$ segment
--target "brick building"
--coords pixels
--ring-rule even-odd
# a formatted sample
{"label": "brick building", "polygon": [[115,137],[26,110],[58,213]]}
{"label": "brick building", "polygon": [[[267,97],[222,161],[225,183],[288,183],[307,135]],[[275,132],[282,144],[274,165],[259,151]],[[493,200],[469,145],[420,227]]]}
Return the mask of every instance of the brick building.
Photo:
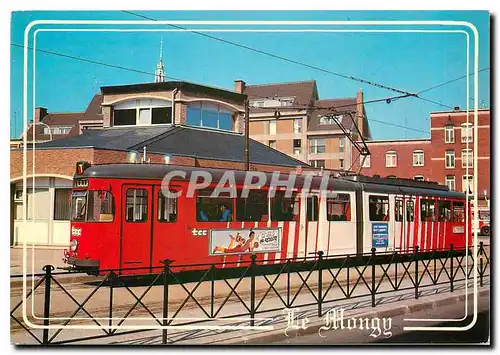
{"label": "brick building", "polygon": [[340,127],[341,124],[352,136],[356,140],[359,136],[354,126],[355,121],[365,139],[370,139],[370,133],[363,102],[363,94],[361,89],[356,97],[341,99],[328,99],[320,100],[315,80],[310,81],[257,85],[247,85],[242,81],[235,81],[235,91],[244,93],[248,95],[250,110],[250,137],[280,151],[310,164],[315,167],[336,170],[345,170],[349,169],[352,154],[357,155],[350,141],[346,138],[345,133]]}
{"label": "brick building", "polygon": [[[41,245],[66,247],[69,241],[70,197],[73,176],[76,162],[85,161],[96,164],[127,162],[136,163],[154,163],[234,169],[244,169],[244,103],[247,95],[186,82],[157,82],[159,83],[103,87],[99,105],[101,114],[101,121],[88,119],[86,125],[95,124],[94,129],[81,129],[77,122],[65,137],[35,145],[35,155],[30,148],[27,155],[27,223],[23,223],[23,148],[11,149],[11,207],[12,215],[11,244],[15,245],[24,241]],[[309,167],[306,163],[282,153],[256,141],[250,139],[250,169],[262,171],[289,171]],[[88,107],[95,104],[94,99]]]}
{"label": "brick building", "polygon": [[[373,141],[367,142],[371,155],[365,161],[360,173],[367,175],[394,176],[404,178],[421,179],[433,181],[447,185],[452,190],[474,194],[472,180],[475,173],[473,167],[474,129],[474,112],[469,112],[469,123],[467,123],[467,112],[457,109],[452,111],[436,112],[430,113],[430,139],[423,139],[380,141]],[[489,203],[491,191],[490,184],[491,167],[490,156],[490,109],[480,109],[478,113],[478,169],[477,173],[478,183],[478,208],[489,208]]]}

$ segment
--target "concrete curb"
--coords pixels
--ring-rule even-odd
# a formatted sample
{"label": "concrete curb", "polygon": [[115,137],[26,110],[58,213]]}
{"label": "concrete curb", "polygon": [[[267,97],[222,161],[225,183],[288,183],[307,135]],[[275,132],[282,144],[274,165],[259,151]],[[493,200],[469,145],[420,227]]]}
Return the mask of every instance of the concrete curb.
{"label": "concrete curb", "polygon": [[[448,306],[452,304],[463,302],[466,297],[473,298],[473,292],[469,292],[468,295],[463,294],[459,295],[449,295],[449,297],[441,298],[433,300],[422,300],[422,303],[412,304],[405,306],[399,306],[384,310],[372,310],[356,313],[346,312],[346,316],[354,316],[358,318],[376,318],[374,317],[384,318],[395,317],[403,315],[407,315],[425,310],[435,309],[441,306]],[[233,339],[218,341],[210,344],[213,345],[269,345],[276,342],[288,339],[292,337],[304,335],[317,334],[320,327],[326,324],[322,321],[316,321],[313,323],[309,323],[305,330],[288,330],[288,338],[284,333],[284,328],[260,333],[248,337],[244,340],[238,339]],[[490,292],[489,288],[478,291],[477,296],[479,298],[488,296]]]}

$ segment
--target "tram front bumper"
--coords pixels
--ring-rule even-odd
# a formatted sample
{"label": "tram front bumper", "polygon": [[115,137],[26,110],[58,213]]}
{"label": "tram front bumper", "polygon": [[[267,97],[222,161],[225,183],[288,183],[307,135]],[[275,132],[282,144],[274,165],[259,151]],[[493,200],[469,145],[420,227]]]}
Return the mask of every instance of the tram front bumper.
{"label": "tram front bumper", "polygon": [[98,270],[99,268],[99,260],[87,259],[81,259],[72,257],[68,257],[66,261],[67,264],[72,265],[75,269],[82,270]]}

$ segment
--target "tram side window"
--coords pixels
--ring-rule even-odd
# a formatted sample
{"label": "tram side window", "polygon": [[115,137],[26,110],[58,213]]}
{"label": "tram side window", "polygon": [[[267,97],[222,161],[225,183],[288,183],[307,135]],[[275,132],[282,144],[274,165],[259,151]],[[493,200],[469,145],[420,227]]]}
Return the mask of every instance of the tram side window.
{"label": "tram side window", "polygon": [[403,200],[401,199],[396,199],[395,202],[395,220],[398,222],[403,222]]}
{"label": "tram side window", "polygon": [[307,197],[307,220],[310,221],[318,221],[318,196],[309,196],[311,197]]}
{"label": "tram side window", "polygon": [[271,198],[271,221],[295,221],[299,220],[299,202],[296,193],[293,193],[291,197],[285,197],[285,191],[276,191],[275,197]]}
{"label": "tram side window", "polygon": [[113,195],[109,191],[99,190],[91,190],[87,191],[74,191],[72,195],[72,220],[75,221],[102,222],[109,222],[113,221],[114,207]]}
{"label": "tram side window", "polygon": [[454,202],[453,205],[453,221],[458,222],[463,222],[465,217],[464,210],[464,203],[462,202]]}
{"label": "tram side window", "polygon": [[451,221],[451,202],[449,201],[438,201],[438,221],[443,222],[447,221]]}
{"label": "tram side window", "polygon": [[409,222],[413,222],[414,220],[414,206],[415,204],[413,200],[409,200],[407,201],[406,202],[406,221]]}
{"label": "tram side window", "polygon": [[369,197],[369,211],[370,221],[389,221],[389,198],[386,196],[375,196],[373,195]]}
{"label": "tram side window", "polygon": [[[247,198],[243,198],[239,197],[236,202],[236,221],[269,221],[268,200],[267,191],[259,190],[250,190]],[[241,196],[241,190],[238,191],[238,196]]]}
{"label": "tram side window", "polygon": [[148,194],[147,190],[143,189],[127,189],[126,194],[126,222],[143,222],[147,220],[148,210]]}
{"label": "tram side window", "polygon": [[233,199],[229,195],[229,193],[221,193],[216,196],[212,196],[213,190],[212,188],[209,188],[198,191],[196,203],[197,211],[197,222],[207,222],[209,221],[214,222],[218,221],[222,222],[233,221]]}
{"label": "tram side window", "polygon": [[340,194],[334,194],[329,196],[326,201],[327,215],[327,221],[351,221],[351,215],[350,211],[351,207],[350,202],[350,195],[348,194],[338,193]]}
{"label": "tram side window", "polygon": [[177,197],[165,196],[160,190],[158,193],[158,221],[163,222],[173,222],[177,221]]}
{"label": "tram side window", "polygon": [[420,209],[421,215],[421,221],[428,222],[436,221],[435,201],[434,200],[426,199],[422,199],[421,202],[421,211]]}

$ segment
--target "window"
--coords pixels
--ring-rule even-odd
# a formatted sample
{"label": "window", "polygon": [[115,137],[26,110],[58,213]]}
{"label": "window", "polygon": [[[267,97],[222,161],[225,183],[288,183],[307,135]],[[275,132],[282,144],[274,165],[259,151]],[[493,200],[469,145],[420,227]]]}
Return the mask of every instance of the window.
{"label": "window", "polygon": [[443,222],[447,221],[451,221],[451,202],[449,201],[438,201],[438,221]]}
{"label": "window", "polygon": [[54,204],[54,220],[65,220],[67,221],[71,219],[71,189],[65,188],[67,189],[55,189]]}
{"label": "window", "polygon": [[164,195],[162,191],[158,191],[158,222],[175,222],[177,219],[177,197],[168,197]]}
{"label": "window", "polygon": [[339,159],[339,168],[340,170],[344,170],[344,159]]}
{"label": "window", "polygon": [[86,191],[73,191],[71,207],[72,214],[71,219],[75,221],[104,222],[109,222],[113,221],[114,209],[114,202],[112,194],[108,191],[100,190],[90,190]]}
{"label": "window", "polygon": [[312,160],[310,161],[311,165],[312,166],[316,168],[325,168],[325,160]]}
{"label": "window", "polygon": [[435,202],[434,200],[426,199],[421,199],[421,210],[420,208],[421,216],[421,221],[431,222],[432,221],[436,221],[435,208]]}
{"label": "window", "polygon": [[293,153],[296,155],[300,155],[301,153],[301,140],[299,139],[294,139],[293,142]]}
{"label": "window", "polygon": [[403,220],[403,200],[398,198],[395,201],[395,221],[400,222],[404,221]]}
{"label": "window", "polygon": [[454,143],[455,139],[454,134],[454,126],[452,125],[446,125],[445,128],[445,143],[449,144],[450,143]]}
{"label": "window", "polygon": [[[34,194],[32,188],[27,188],[27,220],[48,220],[50,216],[49,210],[46,206],[50,204],[50,198],[49,189],[43,188],[36,188]],[[19,195],[16,194],[18,199],[20,199],[16,204],[15,219],[23,219],[22,190],[17,190],[19,191]],[[35,203],[35,211],[33,211],[33,203]]]}
{"label": "window", "polygon": [[453,202],[453,221],[458,222],[464,222],[464,216],[465,218],[464,209],[464,203],[462,202]]}
{"label": "window", "polygon": [[147,220],[148,208],[148,193],[146,189],[127,189],[126,194],[126,221],[131,222],[143,222]]}
{"label": "window", "polygon": [[424,154],[423,150],[415,150],[413,153],[413,166],[424,166]]}
{"label": "window", "polygon": [[461,126],[461,139],[462,143],[471,142],[473,142],[472,129],[472,123],[463,123]]}
{"label": "window", "polygon": [[425,179],[423,175],[416,175],[415,177],[414,175],[414,180],[417,181],[425,181]]}
{"label": "window", "polygon": [[344,152],[345,144],[345,137],[340,137],[339,140],[339,152]]}
{"label": "window", "polygon": [[[249,193],[247,198],[243,198],[239,197],[236,202],[237,206],[236,211],[236,221],[269,221],[268,198],[267,191],[262,190],[258,190],[250,189]],[[237,196],[241,196],[241,191],[239,191]]]}
{"label": "window", "polygon": [[343,115],[337,115],[335,116],[324,116],[320,117],[319,122],[320,125],[330,125],[337,124],[342,121]]}
{"label": "window", "polygon": [[170,124],[172,124],[172,109],[171,102],[166,100],[152,99],[140,99],[138,100],[131,100],[120,103],[113,106],[113,126],[132,125]]}
{"label": "window", "polygon": [[396,167],[397,165],[397,153],[394,151],[389,151],[387,152],[386,153],[386,167]]}
{"label": "window", "polygon": [[269,147],[275,149],[276,149],[276,140],[269,140]]}
{"label": "window", "polygon": [[307,207],[306,205],[307,213],[307,220],[310,221],[318,221],[318,196],[309,196],[311,197],[307,197]]}
{"label": "window", "polygon": [[228,130],[232,130],[232,113],[233,112],[221,105],[204,102],[199,102],[195,103],[188,104],[187,110],[186,121],[188,125],[221,129]]}
{"label": "window", "polygon": [[471,175],[464,175],[462,179],[462,192],[466,193],[467,194],[473,194],[473,176]]}
{"label": "window", "polygon": [[350,195],[343,193],[330,193],[327,198],[326,202],[327,216],[327,221],[350,221],[351,217],[350,208],[351,210],[350,201]]}
{"label": "window", "polygon": [[472,149],[462,149],[462,168],[469,167],[473,167],[473,153]]}
{"label": "window", "polygon": [[207,189],[199,190],[197,196],[197,221],[201,222],[214,221],[226,222],[233,220],[233,199],[229,195],[229,193],[221,193],[216,197],[212,197],[213,189],[208,187]]}
{"label": "window", "polygon": [[51,133],[54,135],[62,135],[69,134],[72,128],[72,126],[50,126],[50,128],[45,126],[43,128],[43,134],[46,135],[50,135]]}
{"label": "window", "polygon": [[412,200],[407,200],[406,203],[406,221],[409,222],[413,222],[414,220],[414,208],[415,202]]}
{"label": "window", "polygon": [[453,175],[447,175],[445,179],[446,184],[448,187],[450,191],[455,191],[455,176]]}
{"label": "window", "polygon": [[136,123],[136,109],[124,109],[122,110],[114,110],[113,117],[113,125],[115,126],[128,125],[135,125]]}
{"label": "window", "polygon": [[455,168],[455,151],[453,150],[447,150],[445,153],[445,168]]}
{"label": "window", "polygon": [[275,197],[271,198],[271,221],[290,221],[299,219],[299,202],[296,193],[292,193],[292,197],[285,197],[285,191],[276,191]]}
{"label": "window", "polygon": [[369,213],[370,221],[389,221],[389,198],[386,196],[381,196],[369,195]]}
{"label": "window", "polygon": [[370,168],[371,164],[371,155],[366,155],[362,157],[363,161],[362,166],[364,168]]}
{"label": "window", "polygon": [[302,119],[295,119],[294,122],[294,133],[301,133],[302,131]]}
{"label": "window", "polygon": [[161,108],[152,108],[152,112],[151,123],[154,124],[171,124],[172,122],[172,109],[169,107],[163,107]]}
{"label": "window", "polygon": [[269,134],[272,135],[276,135],[277,133],[277,124],[275,120],[269,122]]}
{"label": "window", "polygon": [[309,152],[313,154],[324,153],[325,153],[326,149],[326,139],[324,138],[311,138],[309,142]]}

